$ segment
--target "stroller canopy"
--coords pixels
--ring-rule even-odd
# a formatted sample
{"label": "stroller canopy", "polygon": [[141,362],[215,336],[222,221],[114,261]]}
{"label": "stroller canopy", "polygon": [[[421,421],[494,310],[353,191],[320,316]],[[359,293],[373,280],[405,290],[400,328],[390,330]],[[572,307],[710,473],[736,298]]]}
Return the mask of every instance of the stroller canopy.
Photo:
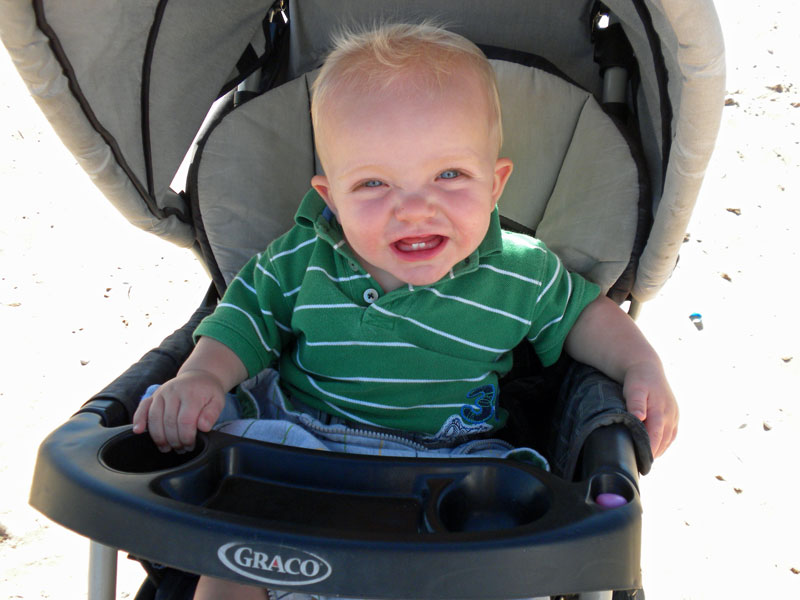
{"label": "stroller canopy", "polygon": [[[198,240],[188,195],[170,186],[216,100],[269,60],[281,64],[280,81],[290,80],[318,67],[327,52],[331,32],[347,24],[382,21],[412,21],[431,18],[481,45],[511,49],[537,55],[556,65],[568,78],[600,99],[603,95],[603,79],[593,34],[598,14],[610,13],[621,26],[636,58],[628,97],[650,178],[654,222],[636,273],[632,296],[641,302],[654,296],[671,274],[717,136],[724,96],[724,52],[721,32],[712,0],[546,0],[511,0],[497,4],[467,0],[289,0],[240,0],[232,4],[209,0],[152,0],[145,2],[85,0],[6,0],[0,22],[0,35],[29,89],[67,147],[105,195],[135,225],[179,245],[191,248]],[[288,41],[277,48],[273,33],[280,24]]]}

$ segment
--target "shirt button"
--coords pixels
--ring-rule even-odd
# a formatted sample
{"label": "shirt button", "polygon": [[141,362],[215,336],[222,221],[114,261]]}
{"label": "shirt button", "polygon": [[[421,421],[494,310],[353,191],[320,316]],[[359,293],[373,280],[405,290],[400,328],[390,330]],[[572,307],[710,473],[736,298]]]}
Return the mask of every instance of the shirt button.
{"label": "shirt button", "polygon": [[350,268],[354,271],[358,271],[359,269],[359,265],[355,262],[351,261],[349,264]]}
{"label": "shirt button", "polygon": [[376,289],[370,288],[363,293],[363,298],[366,302],[370,304],[374,302],[378,299],[379,295]]}

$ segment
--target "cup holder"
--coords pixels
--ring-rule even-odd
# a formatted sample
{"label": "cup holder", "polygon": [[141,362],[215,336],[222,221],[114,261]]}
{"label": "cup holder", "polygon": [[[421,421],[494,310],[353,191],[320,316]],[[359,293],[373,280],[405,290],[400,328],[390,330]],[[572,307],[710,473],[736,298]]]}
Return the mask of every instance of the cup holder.
{"label": "cup holder", "polygon": [[180,454],[174,451],[162,453],[158,449],[148,434],[134,434],[129,431],[107,441],[100,450],[99,457],[102,464],[112,470],[125,473],[148,473],[174,469],[187,464],[203,453],[206,447],[206,437],[199,433],[193,451]]}
{"label": "cup holder", "polygon": [[545,485],[534,477],[516,470],[492,467],[476,470],[442,490],[436,508],[436,524],[446,531],[454,533],[508,530],[529,524],[543,516],[550,509],[550,495]]}

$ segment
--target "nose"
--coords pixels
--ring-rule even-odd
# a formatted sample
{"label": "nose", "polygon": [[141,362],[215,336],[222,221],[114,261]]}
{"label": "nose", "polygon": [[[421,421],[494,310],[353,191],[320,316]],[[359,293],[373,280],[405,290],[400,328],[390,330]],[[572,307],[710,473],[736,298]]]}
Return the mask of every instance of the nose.
{"label": "nose", "polygon": [[398,220],[408,222],[422,221],[433,217],[436,213],[436,208],[434,200],[420,193],[404,194],[398,201],[395,210],[395,215]]}

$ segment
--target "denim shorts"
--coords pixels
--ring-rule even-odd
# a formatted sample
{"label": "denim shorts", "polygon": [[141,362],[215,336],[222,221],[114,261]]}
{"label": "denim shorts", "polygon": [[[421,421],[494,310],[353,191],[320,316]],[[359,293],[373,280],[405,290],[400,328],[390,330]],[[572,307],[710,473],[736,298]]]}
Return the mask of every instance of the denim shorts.
{"label": "denim shorts", "polygon": [[[442,445],[430,437],[401,431],[358,426],[312,408],[293,400],[288,402],[278,382],[278,372],[267,370],[240,384],[238,397],[230,394],[226,397],[226,404],[215,426],[216,430],[237,436],[307,449],[382,456],[458,458],[483,457],[514,459],[548,469],[548,463],[542,455],[530,448],[515,448],[503,440],[487,438],[469,439],[455,445]],[[243,413],[257,414],[257,418],[240,418]],[[251,403],[246,409],[241,405]]]}

